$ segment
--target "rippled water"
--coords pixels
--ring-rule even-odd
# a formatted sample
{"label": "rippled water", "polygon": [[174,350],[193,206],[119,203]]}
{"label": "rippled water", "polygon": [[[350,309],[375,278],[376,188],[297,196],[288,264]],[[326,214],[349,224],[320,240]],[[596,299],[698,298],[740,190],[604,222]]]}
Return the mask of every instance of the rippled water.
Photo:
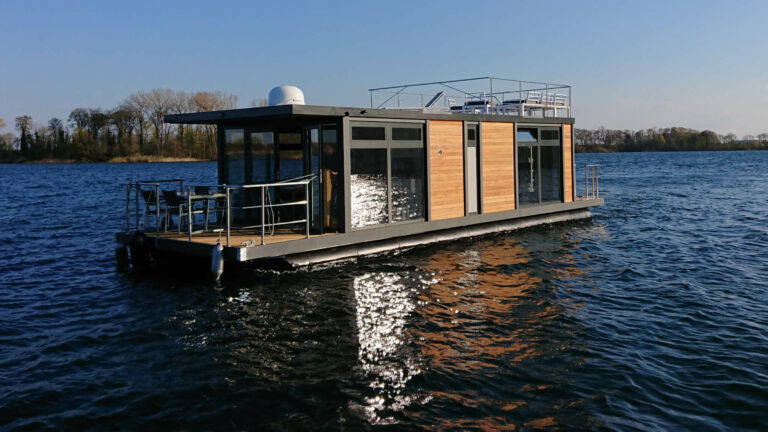
{"label": "rippled water", "polygon": [[600,163],[601,191],[607,202],[591,220],[435,245],[355,263],[281,274],[262,273],[229,281],[219,287],[162,277],[140,277],[115,269],[113,233],[119,229],[123,194],[117,183],[135,178],[179,176],[198,182],[215,182],[215,164],[0,165],[0,224],[0,429],[179,429],[224,430],[389,429],[500,430],[559,429],[678,430],[766,430],[768,420],[768,152],[578,155],[579,172],[584,162]]}

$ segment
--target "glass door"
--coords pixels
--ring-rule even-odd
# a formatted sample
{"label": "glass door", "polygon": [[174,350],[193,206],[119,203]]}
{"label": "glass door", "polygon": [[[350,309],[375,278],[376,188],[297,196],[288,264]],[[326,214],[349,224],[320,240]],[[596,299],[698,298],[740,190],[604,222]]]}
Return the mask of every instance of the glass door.
{"label": "glass door", "polygon": [[310,204],[311,229],[315,232],[321,232],[322,217],[321,214],[322,210],[321,189],[321,158],[320,135],[320,130],[318,126],[312,126],[304,129],[304,171],[305,175],[314,175],[312,182],[309,196]]}
{"label": "glass door", "polygon": [[518,197],[520,205],[547,203],[562,201],[562,148],[559,138],[559,130],[551,128],[520,128],[517,135],[518,139]]}
{"label": "glass door", "polygon": [[534,145],[521,145],[518,149],[518,197],[520,205],[533,204],[539,203],[539,160],[538,147]]}
{"label": "glass door", "polygon": [[338,141],[337,126],[332,124],[330,125],[322,125],[321,139],[322,153],[320,183],[323,197],[322,202],[322,210],[323,230],[327,232],[338,232],[340,227],[341,213],[343,208],[342,189],[342,156],[340,150]]}

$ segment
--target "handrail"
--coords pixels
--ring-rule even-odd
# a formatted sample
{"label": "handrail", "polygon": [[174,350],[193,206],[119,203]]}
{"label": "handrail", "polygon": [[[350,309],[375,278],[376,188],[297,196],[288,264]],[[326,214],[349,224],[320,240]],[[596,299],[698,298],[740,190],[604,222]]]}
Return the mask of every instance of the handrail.
{"label": "handrail", "polygon": [[599,198],[598,164],[586,164],[585,167],[585,198],[590,199],[595,199]]}
{"label": "handrail", "polygon": [[[272,183],[241,185],[233,185],[225,186],[227,205],[227,213],[226,242],[229,247],[231,243],[231,230],[232,226],[231,217],[232,205],[231,200],[232,190],[239,189],[249,190],[250,189],[257,189],[260,191],[261,205],[257,206],[247,206],[251,208],[259,208],[261,211],[260,223],[261,245],[265,245],[266,229],[268,225],[274,228],[274,226],[288,225],[301,223],[305,223],[305,234],[306,238],[310,238],[309,191],[310,185],[317,177],[313,174]],[[269,200],[269,188],[289,187],[290,186],[303,186],[304,190],[304,200],[282,203],[274,203],[266,204]],[[299,219],[288,221],[274,222],[274,215],[272,223],[266,224],[266,217],[265,210],[271,210],[278,207],[295,206],[303,205],[305,209],[305,214],[303,219]],[[245,206],[241,206],[233,209],[245,209]],[[191,241],[191,231],[189,237]]]}
{"label": "handrail", "polygon": [[[201,231],[193,231],[195,214],[205,213],[206,221],[203,232],[226,231],[226,246],[231,246],[231,231],[239,227],[233,225],[232,212],[240,210],[260,210],[261,216],[259,224],[240,228],[252,228],[259,227],[261,232],[261,245],[265,244],[266,230],[277,226],[303,224],[306,238],[310,237],[310,189],[313,181],[316,181],[316,174],[303,176],[271,183],[235,185],[221,184],[189,184],[183,189],[183,179],[145,180],[122,184],[126,187],[126,232],[130,231],[133,225],[137,231],[141,228],[140,222],[142,205],[141,200],[142,190],[151,190],[151,194],[143,196],[155,198],[152,203],[144,202],[144,230],[149,231],[149,213],[150,205],[155,205],[155,235],[159,237],[161,230],[161,209],[164,202],[161,198],[161,183],[179,182],[179,192],[186,192],[185,203],[186,209],[179,215],[187,217],[187,237],[190,242],[194,233]],[[288,187],[302,187],[304,194],[303,199],[289,202],[271,202],[270,190]],[[236,190],[258,190],[261,200],[258,205],[234,205],[233,195]],[[304,214],[297,219],[277,222],[272,209],[290,206],[304,206]],[[222,215],[217,217],[218,229],[208,230],[209,199],[214,201],[214,211]],[[205,194],[194,194],[195,187],[215,188],[216,192]],[[195,208],[193,202],[202,199],[206,200],[205,209]],[[216,199],[224,199],[223,208],[216,205]],[[132,212],[132,197],[135,198],[133,206],[136,211]],[[266,221],[270,214],[272,220],[269,224]],[[135,214],[135,225],[132,220],[132,213]],[[167,207],[166,214],[170,217]]]}

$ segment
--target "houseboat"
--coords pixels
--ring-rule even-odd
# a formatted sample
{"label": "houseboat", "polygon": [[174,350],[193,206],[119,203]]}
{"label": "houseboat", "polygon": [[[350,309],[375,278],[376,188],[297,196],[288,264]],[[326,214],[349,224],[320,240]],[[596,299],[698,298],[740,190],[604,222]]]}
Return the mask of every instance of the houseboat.
{"label": "houseboat", "polygon": [[155,263],[212,260],[214,269],[268,264],[297,267],[376,254],[430,243],[590,217],[590,208],[604,203],[599,196],[596,166],[586,165],[583,187],[577,188],[574,154],[571,86],[488,77],[370,89],[370,108],[305,105],[303,92],[292,86],[277,87],[269,93],[269,106],[241,109],[167,115],[165,123],[215,125],[217,130],[218,184],[204,185],[188,184],[182,179],[141,180],[125,185],[125,229],[116,238],[135,266]]}

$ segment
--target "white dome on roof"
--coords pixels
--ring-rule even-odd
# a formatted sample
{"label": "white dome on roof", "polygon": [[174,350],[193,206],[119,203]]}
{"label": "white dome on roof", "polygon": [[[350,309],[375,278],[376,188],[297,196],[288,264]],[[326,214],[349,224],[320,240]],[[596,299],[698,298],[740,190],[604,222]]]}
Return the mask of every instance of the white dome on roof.
{"label": "white dome on roof", "polygon": [[304,93],[297,87],[284,85],[282,86],[275,87],[269,92],[268,101],[269,106],[282,105],[305,105]]}

